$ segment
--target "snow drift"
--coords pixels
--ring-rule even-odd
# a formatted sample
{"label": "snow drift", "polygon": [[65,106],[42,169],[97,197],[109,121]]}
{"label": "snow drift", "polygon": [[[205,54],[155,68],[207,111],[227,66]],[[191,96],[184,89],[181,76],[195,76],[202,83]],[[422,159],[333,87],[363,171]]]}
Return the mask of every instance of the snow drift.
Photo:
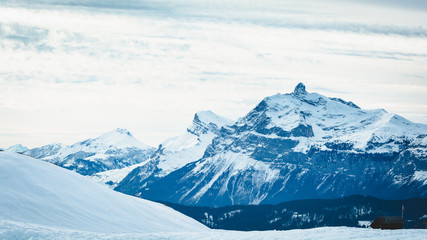
{"label": "snow drift", "polygon": [[137,233],[168,232],[195,232],[209,230],[205,226],[192,219],[181,214],[163,205],[116,192],[100,184],[94,182],[76,173],[43,161],[19,154],[8,152],[0,152],[0,218],[4,221],[19,222],[27,224],[38,224],[60,228],[66,228],[75,230],[108,233],[124,233],[128,232]]}

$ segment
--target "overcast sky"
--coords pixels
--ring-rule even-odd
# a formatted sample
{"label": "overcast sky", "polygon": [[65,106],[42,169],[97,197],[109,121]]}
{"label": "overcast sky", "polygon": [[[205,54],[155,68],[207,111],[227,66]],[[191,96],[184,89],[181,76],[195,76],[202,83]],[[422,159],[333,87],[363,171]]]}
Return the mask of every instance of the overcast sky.
{"label": "overcast sky", "polygon": [[366,109],[383,108],[415,122],[427,123],[427,5],[425,0],[394,1],[379,0],[367,1],[334,0],[324,1],[251,0],[229,1],[221,0],[197,1],[79,0],[59,0],[19,1],[1,0],[0,5],[0,148],[19,143],[29,147],[36,147],[55,142],[72,143],[102,134],[119,127],[128,129],[142,142],[155,146],[167,138],[182,134],[191,123],[195,111],[211,110],[225,117],[236,119],[244,115],[266,96],[291,92],[297,83],[304,82],[308,91],[352,101]]}

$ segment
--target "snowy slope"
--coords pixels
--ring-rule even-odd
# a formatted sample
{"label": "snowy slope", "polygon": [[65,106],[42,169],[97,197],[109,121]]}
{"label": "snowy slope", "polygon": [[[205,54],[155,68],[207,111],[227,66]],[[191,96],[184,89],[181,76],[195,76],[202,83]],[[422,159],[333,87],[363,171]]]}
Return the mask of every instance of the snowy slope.
{"label": "snowy slope", "polygon": [[161,204],[156,203],[122,194],[114,191],[92,181],[78,174],[45,162],[30,157],[7,152],[0,152],[0,182],[1,186],[0,199],[1,233],[10,224],[16,224],[26,226],[37,224],[59,229],[67,228],[76,231],[86,231],[104,233],[136,233],[206,231],[206,227],[195,221]]}
{"label": "snowy slope", "polygon": [[177,137],[171,138],[163,142],[159,148],[160,154],[158,154],[158,167],[161,171],[159,176],[163,176],[178,168],[201,158],[207,146],[211,143],[213,138],[217,136],[221,127],[233,124],[233,122],[210,111],[202,111],[195,114],[192,125],[187,130],[185,134]]}
{"label": "snowy slope", "polygon": [[90,176],[88,176],[88,178],[100,183],[105,184],[111,188],[114,189],[118,184],[120,182],[131,172],[136,168],[141,167],[148,163],[150,161],[148,160],[144,160],[146,161],[126,167],[96,173]]}
{"label": "snowy slope", "polygon": [[[168,139],[159,145],[158,149],[151,157],[147,163],[132,170],[123,180],[118,186],[116,190],[127,193],[132,192],[132,194],[140,196],[142,191],[149,185],[172,172],[182,167],[203,157],[203,155],[208,145],[211,144],[213,138],[217,137],[222,127],[233,124],[233,122],[210,111],[203,111],[195,113],[192,124],[187,128],[186,134]],[[128,187],[133,189],[126,189]]]}
{"label": "snowy slope", "polygon": [[303,240],[340,240],[344,239],[361,240],[400,240],[404,239],[419,240],[425,239],[425,229],[413,229],[395,230],[391,231],[375,229],[340,227],[328,227],[300,230],[276,231],[248,231],[242,232],[236,231],[214,230],[207,232],[191,232],[169,233],[154,233],[140,234],[136,233],[118,234],[96,233],[54,228],[41,225],[29,224],[23,224],[11,222],[0,221],[0,238],[5,239],[47,239],[127,239],[162,240],[211,240],[215,239],[228,240],[280,240],[284,239]]}
{"label": "snowy slope", "polygon": [[[151,185],[143,185],[143,196],[150,199],[174,202],[183,204],[217,206],[240,204],[276,203],[290,200],[314,198],[335,198],[356,194],[369,195],[385,199],[395,199],[413,197],[427,197],[427,187],[426,183],[427,160],[425,140],[427,133],[427,126],[410,122],[402,117],[382,110],[363,110],[353,103],[340,99],[327,97],[317,93],[308,93],[303,84],[298,84],[293,92],[286,94],[278,94],[265,98],[251,111],[232,125],[221,129],[200,159],[174,171]],[[127,182],[123,181],[117,190],[132,194],[141,194],[141,188],[137,188],[139,182]]]}
{"label": "snowy slope", "polygon": [[151,148],[151,147],[138,141],[129,131],[125,129],[118,128],[112,131],[101,135],[100,137],[83,141],[82,143],[73,145],[74,148],[79,148],[84,151],[95,149],[97,150],[104,149],[106,150],[107,148],[112,146],[118,148],[134,148],[147,149]]}
{"label": "snowy slope", "polygon": [[22,153],[28,150],[28,148],[20,144],[15,144],[17,145],[10,146],[10,147],[6,149],[6,151],[18,153]]}
{"label": "snowy slope", "polygon": [[47,161],[77,172],[84,175],[90,175],[108,170],[117,169],[140,163],[144,161],[154,152],[154,148],[144,144],[139,141],[127,130],[119,128],[115,130],[104,134],[96,138],[90,139],[68,146],[60,144],[53,144],[44,146],[26,151],[24,154]]}

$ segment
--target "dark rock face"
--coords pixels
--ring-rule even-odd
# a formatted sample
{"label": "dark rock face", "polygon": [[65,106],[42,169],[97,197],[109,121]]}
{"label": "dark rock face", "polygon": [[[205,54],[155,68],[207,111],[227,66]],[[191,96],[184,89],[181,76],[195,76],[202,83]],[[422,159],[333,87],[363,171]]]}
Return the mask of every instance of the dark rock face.
{"label": "dark rock face", "polygon": [[300,97],[305,96],[307,93],[305,86],[303,83],[299,83],[295,88],[293,92],[294,95]]}
{"label": "dark rock face", "polygon": [[[220,173],[214,170],[221,164],[226,164],[226,159],[215,159],[216,165],[206,160],[190,164],[172,173],[156,182],[147,189],[140,192],[140,196],[154,200],[169,201],[188,205],[215,206],[277,203],[290,200],[316,198],[333,198],[358,194],[362,194],[390,199],[396,199],[412,197],[427,197],[427,187],[421,183],[408,180],[399,184],[395,182],[394,176],[411,176],[416,168],[402,155],[364,154],[352,154],[333,152],[312,152],[308,154],[295,153],[291,152],[281,155],[272,153],[266,154],[255,151],[251,156],[260,161],[269,164],[269,170],[265,171],[254,168],[249,168],[239,172],[231,166]],[[275,170],[280,174],[270,180],[262,177],[270,172],[270,170]],[[202,189],[209,185],[211,186],[199,198],[195,198]],[[405,164],[407,167],[399,169],[393,166],[396,161],[401,165]],[[194,172],[204,163],[206,167]],[[209,184],[212,179],[216,179],[213,183]],[[394,173],[389,173],[392,167]]]}

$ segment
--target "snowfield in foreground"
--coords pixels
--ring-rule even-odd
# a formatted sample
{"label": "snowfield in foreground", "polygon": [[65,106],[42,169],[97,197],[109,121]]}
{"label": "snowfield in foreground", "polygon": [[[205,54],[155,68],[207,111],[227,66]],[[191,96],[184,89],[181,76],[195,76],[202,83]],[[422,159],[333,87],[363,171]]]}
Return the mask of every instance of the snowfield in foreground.
{"label": "snowfield in foreground", "polygon": [[343,239],[362,240],[368,239],[377,240],[393,240],[410,239],[412,240],[425,239],[427,234],[427,230],[423,229],[387,230],[341,227],[329,227],[301,230],[275,231],[257,231],[247,232],[216,230],[209,230],[205,232],[194,232],[166,233],[162,232],[142,234],[135,233],[111,234],[88,232],[48,227],[34,224],[25,224],[8,221],[0,221],[0,239],[95,239],[133,239],[156,240],[166,239],[171,240],[208,240],[213,239],[220,240],[244,240],[242,239],[259,240],[287,239],[298,240],[302,239],[307,240],[313,239],[316,240],[339,240]]}
{"label": "snowfield in foreground", "polygon": [[[164,232],[188,232],[209,231],[209,229],[200,223],[161,204],[130,196],[114,191],[85,177],[73,172],[43,161],[19,154],[7,152],[0,152],[0,214],[2,239],[24,239],[28,236],[8,235],[9,224],[16,222],[11,225],[28,230],[38,231],[53,228],[55,239],[58,229],[73,229],[73,231],[86,231],[104,233],[141,233]],[[32,224],[44,225],[44,227],[32,227]]]}
{"label": "snowfield in foreground", "polygon": [[184,240],[199,239],[291,239],[295,240],[302,239],[409,239],[424,239],[427,234],[427,229],[385,231],[370,229],[339,227],[329,227],[304,230],[239,232],[235,231],[211,230],[197,222],[163,205],[116,192],[100,184],[94,182],[74,172],[61,168],[49,163],[19,154],[0,151],[0,239],[171,239],[180,239]]}

